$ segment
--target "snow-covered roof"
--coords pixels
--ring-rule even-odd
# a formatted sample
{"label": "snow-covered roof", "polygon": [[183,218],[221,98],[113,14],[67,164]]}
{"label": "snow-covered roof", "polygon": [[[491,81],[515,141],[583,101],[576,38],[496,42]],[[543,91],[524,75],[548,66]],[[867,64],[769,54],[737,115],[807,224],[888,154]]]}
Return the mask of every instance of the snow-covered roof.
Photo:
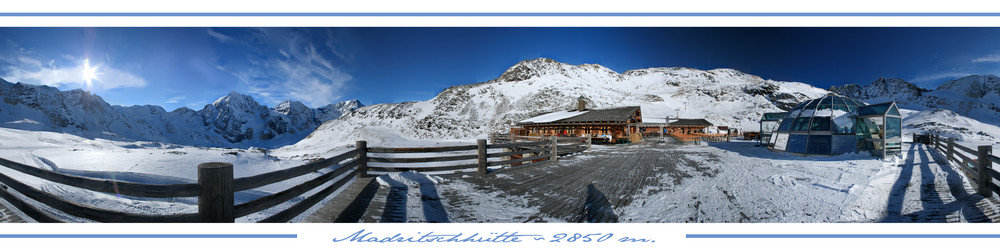
{"label": "snow-covered roof", "polygon": [[617,107],[597,109],[589,109],[582,111],[573,110],[565,111],[558,111],[537,116],[520,121],[519,124],[543,123],[564,122],[627,122],[635,112],[639,111],[640,106],[627,106],[625,107]]}
{"label": "snow-covered roof", "polygon": [[571,110],[569,111],[558,111],[545,114],[533,117],[521,121],[518,123],[545,123],[552,122],[581,115],[590,111],[586,110],[582,111]]}
{"label": "snow-covered roof", "polygon": [[669,125],[674,126],[713,126],[713,124],[704,119],[677,119],[679,120],[669,123]]}

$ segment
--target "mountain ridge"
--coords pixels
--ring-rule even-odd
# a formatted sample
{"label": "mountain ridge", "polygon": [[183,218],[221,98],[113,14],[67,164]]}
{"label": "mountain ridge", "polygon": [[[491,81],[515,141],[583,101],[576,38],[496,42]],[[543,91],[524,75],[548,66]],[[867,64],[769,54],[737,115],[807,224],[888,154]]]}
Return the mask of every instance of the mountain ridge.
{"label": "mountain ridge", "polygon": [[119,140],[152,141],[197,146],[230,147],[278,147],[297,142],[325,121],[337,118],[363,105],[355,99],[312,109],[297,101],[285,101],[271,109],[257,102],[250,96],[233,91],[196,111],[184,106],[168,112],[162,107],[154,105],[139,105],[125,106],[108,104],[100,96],[78,89],[62,91],[50,86],[12,83],[0,78],[0,127],[69,133],[90,138],[101,138]]}
{"label": "mountain ridge", "polygon": [[367,140],[370,146],[397,142],[399,138],[419,140],[438,140],[484,138],[490,133],[502,132],[518,121],[543,113],[574,108],[578,97],[585,96],[588,107],[641,106],[644,122],[665,122],[666,116],[673,116],[705,118],[714,123],[745,129],[758,128],[757,119],[765,112],[775,112],[792,106],[801,101],[825,95],[827,91],[803,83],[768,80],[732,69],[701,70],[679,67],[666,67],[631,70],[619,73],[597,64],[572,65],[545,58],[520,61],[489,81],[449,87],[429,100],[403,103],[370,105],[335,120],[328,121],[303,140],[287,148],[292,149],[314,149],[318,152],[346,147],[356,140]]}

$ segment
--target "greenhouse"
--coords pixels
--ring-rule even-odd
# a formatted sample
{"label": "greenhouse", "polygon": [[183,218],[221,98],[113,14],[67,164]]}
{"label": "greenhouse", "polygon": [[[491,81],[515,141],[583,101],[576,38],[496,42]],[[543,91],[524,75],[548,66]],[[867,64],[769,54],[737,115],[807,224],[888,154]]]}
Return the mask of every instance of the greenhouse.
{"label": "greenhouse", "polygon": [[784,116],[775,130],[761,132],[772,134],[768,140],[768,149],[810,156],[827,156],[866,151],[883,158],[898,154],[901,148],[901,116],[894,102],[871,105],[838,95],[830,94],[821,98],[805,101],[797,105]]}
{"label": "greenhouse", "polygon": [[761,119],[760,124],[760,132],[761,130],[760,139],[761,144],[770,140],[772,133],[776,130],[780,123],[787,113],[785,112],[778,113],[764,113]]}

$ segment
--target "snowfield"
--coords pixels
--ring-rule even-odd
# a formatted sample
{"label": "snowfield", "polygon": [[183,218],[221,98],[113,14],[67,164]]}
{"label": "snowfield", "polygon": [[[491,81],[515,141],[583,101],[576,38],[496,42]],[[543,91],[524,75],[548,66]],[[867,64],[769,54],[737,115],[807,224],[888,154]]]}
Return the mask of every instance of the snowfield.
{"label": "snowfield", "polygon": [[[977,196],[965,178],[947,165],[938,165],[936,157],[922,145],[905,143],[903,155],[886,160],[876,159],[865,153],[826,157],[805,157],[769,151],[753,142],[740,141],[729,143],[715,143],[677,147],[648,145],[595,147],[591,152],[561,159],[556,166],[543,167],[555,173],[564,173],[559,170],[589,163],[595,155],[604,157],[652,147],[670,157],[688,159],[669,171],[659,173],[653,182],[635,195],[629,204],[610,209],[618,222],[645,222],[666,223],[689,222],[807,222],[941,222],[990,221],[986,214],[996,210],[996,204],[989,203]],[[436,212],[449,215],[450,220],[460,222],[523,222],[530,221],[565,222],[564,218],[543,214],[540,219],[532,220],[544,204],[536,203],[551,195],[539,190],[519,195],[505,192],[486,192],[500,187],[470,183],[469,176],[452,176],[448,178],[418,177],[435,179],[436,191],[454,196],[444,196],[446,211]],[[410,203],[408,211],[410,222],[431,221],[420,216],[428,210]],[[506,171],[487,178],[508,179],[513,182],[522,183],[516,172]],[[411,195],[411,199],[421,196]]]}
{"label": "snowfield", "polygon": [[[656,193],[635,201],[623,210],[622,220],[633,222],[860,222],[878,219],[879,207],[884,208],[888,197],[867,197],[872,180],[878,178],[880,172],[889,172],[899,167],[897,158],[887,161],[878,160],[865,153],[826,157],[805,157],[769,151],[760,147],[753,147],[753,142],[736,142],[732,143],[714,143],[710,146],[686,146],[677,150],[698,163],[720,170],[716,176],[694,176],[678,187]],[[670,175],[663,175],[663,182],[672,181]],[[706,153],[715,157],[709,158],[697,153]]]}
{"label": "snowfield", "polygon": [[[67,174],[96,178],[152,184],[197,183],[197,165],[206,162],[229,162],[234,164],[234,177],[238,178],[271,172],[307,163],[309,159],[283,159],[270,155],[267,150],[258,148],[242,149],[208,148],[173,145],[154,142],[123,142],[100,139],[89,139],[67,134],[39,131],[28,131],[0,128],[0,157],[31,166]],[[0,168],[0,172],[51,194],[77,202],[111,210],[142,214],[172,214],[197,212],[196,197],[160,199],[129,197],[90,191],[46,181],[5,168]],[[329,171],[328,169],[262,187],[237,193],[235,199],[240,203],[278,192],[310,179],[315,178]],[[295,199],[280,206],[241,218],[243,222],[260,220],[284,208],[301,199]],[[62,219],[79,220],[47,208]]]}

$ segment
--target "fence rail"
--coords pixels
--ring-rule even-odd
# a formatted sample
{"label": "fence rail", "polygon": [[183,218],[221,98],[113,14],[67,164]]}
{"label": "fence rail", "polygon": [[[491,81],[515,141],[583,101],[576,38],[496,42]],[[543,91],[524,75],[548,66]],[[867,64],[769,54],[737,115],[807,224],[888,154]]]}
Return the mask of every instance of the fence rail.
{"label": "fence rail", "polygon": [[[0,173],[0,182],[6,185],[10,190],[0,188],[0,196],[26,215],[39,222],[66,222],[54,215],[32,204],[28,200],[36,202],[75,217],[100,222],[233,222],[238,218],[276,206],[333,180],[341,177],[329,187],[260,222],[287,222],[312,205],[307,206],[307,202],[317,199],[322,200],[324,191],[338,188],[353,178],[346,177],[345,173],[357,167],[358,150],[351,150],[342,154],[326,159],[286,169],[238,179],[233,179],[233,166],[229,163],[204,163],[198,165],[198,183],[158,185],[125,182],[69,175],[25,165],[0,158],[0,166],[45,180],[97,192],[147,198],[165,198],[198,197],[198,212],[185,214],[139,214],[103,209],[71,201],[40,190]],[[240,204],[234,204],[235,192],[252,189],[302,176],[330,167],[335,167],[328,173],[283,191]],[[341,162],[349,159],[355,159],[342,164]]]}
{"label": "fence rail", "polygon": [[[978,146],[976,150],[959,144],[955,143],[956,138],[942,137],[938,135],[929,135],[929,144],[940,153],[944,155],[949,162],[957,163],[961,172],[968,177],[976,189],[977,193],[985,197],[991,197],[995,194],[1000,194],[1000,186],[998,186],[996,181],[1000,179],[1000,172],[993,168],[993,164],[1000,164],[1000,158],[992,154],[992,146],[986,145],[982,146]],[[918,135],[914,135],[915,142]]]}
{"label": "fence rail", "polygon": [[[198,212],[181,214],[140,214],[104,209],[74,202],[38,189],[0,172],[0,197],[37,222],[66,222],[58,217],[30,202],[39,203],[72,216],[99,222],[232,222],[236,219],[276,207],[328,183],[327,187],[258,222],[289,222],[356,178],[366,177],[372,172],[477,170],[481,174],[486,174],[491,166],[515,165],[548,160],[555,160],[560,156],[581,152],[590,148],[591,142],[589,137],[513,137],[501,143],[486,144],[486,140],[478,140],[476,145],[414,148],[367,147],[367,142],[358,141],[354,149],[332,157],[285,169],[246,177],[233,178],[233,164],[217,162],[198,164],[198,183],[169,184],[165,185],[135,183],[70,175],[26,165],[0,158],[0,166],[48,181],[97,192],[147,198],[165,198],[198,197]],[[326,173],[302,182],[285,190],[239,204],[234,203],[235,192],[249,190],[319,172],[325,169],[330,169]],[[455,153],[459,155],[429,157],[406,157],[412,153]],[[416,164],[463,161],[475,159],[474,163],[451,163],[435,166],[412,166]],[[381,164],[396,164],[392,166],[369,166],[370,162]],[[505,151],[489,153],[488,149],[502,149]],[[516,139],[540,140],[517,142]],[[368,156],[376,152],[379,156]]]}

